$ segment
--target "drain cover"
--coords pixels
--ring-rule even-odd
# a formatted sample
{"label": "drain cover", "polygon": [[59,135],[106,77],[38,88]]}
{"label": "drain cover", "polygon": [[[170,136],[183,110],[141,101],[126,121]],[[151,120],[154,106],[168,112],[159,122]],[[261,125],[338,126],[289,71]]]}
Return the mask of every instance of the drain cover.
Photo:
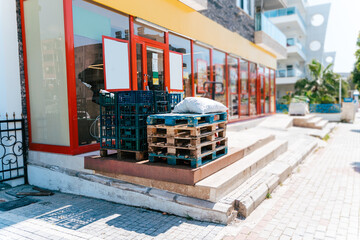
{"label": "drain cover", "polygon": [[25,197],[23,198],[14,200],[5,202],[1,202],[0,205],[0,211],[7,211],[11,210],[25,206],[26,206],[39,201],[40,200]]}

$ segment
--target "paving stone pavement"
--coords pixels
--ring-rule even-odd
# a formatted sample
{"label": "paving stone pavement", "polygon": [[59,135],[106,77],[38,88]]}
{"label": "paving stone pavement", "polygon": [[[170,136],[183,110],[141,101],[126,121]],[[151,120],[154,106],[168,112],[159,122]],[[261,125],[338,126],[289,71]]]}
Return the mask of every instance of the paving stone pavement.
{"label": "paving stone pavement", "polygon": [[[319,150],[303,163],[299,167],[295,173],[273,193],[272,199],[266,200],[245,220],[233,225],[231,230],[224,228],[222,235],[224,240],[259,239],[337,239],[360,240],[360,115],[358,114],[356,124],[339,124],[325,148]],[[231,232],[237,234],[231,237]]]}
{"label": "paving stone pavement", "polygon": [[[187,239],[304,239],[360,239],[360,135],[360,114],[355,124],[340,124],[329,141],[328,145],[314,154],[302,164],[292,176],[278,187],[272,195],[271,199],[266,200],[246,219],[238,219],[228,226],[192,220],[171,215],[164,215],[159,212],[69,194],[57,193],[48,197],[31,197],[41,201],[30,205],[5,212],[0,212],[0,239],[164,239],[168,240]],[[19,188],[30,188],[27,186]]]}
{"label": "paving stone pavement", "polygon": [[30,205],[5,212],[0,212],[0,239],[155,239],[213,239],[224,226],[206,222],[196,221],[171,215],[164,215],[159,212],[133,207],[123,205],[100,200],[56,192],[55,195],[48,197],[33,197],[42,200]]}

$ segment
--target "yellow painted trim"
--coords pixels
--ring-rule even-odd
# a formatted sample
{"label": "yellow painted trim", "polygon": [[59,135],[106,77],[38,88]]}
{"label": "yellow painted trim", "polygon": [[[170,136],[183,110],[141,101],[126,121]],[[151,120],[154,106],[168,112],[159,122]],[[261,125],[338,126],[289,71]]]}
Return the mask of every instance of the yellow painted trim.
{"label": "yellow painted trim", "polygon": [[93,1],[105,6],[148,21],[178,33],[208,44],[218,49],[241,56],[246,59],[266,66],[271,68],[276,69],[276,55],[249,41],[238,34],[227,29],[177,0],[93,0]]}

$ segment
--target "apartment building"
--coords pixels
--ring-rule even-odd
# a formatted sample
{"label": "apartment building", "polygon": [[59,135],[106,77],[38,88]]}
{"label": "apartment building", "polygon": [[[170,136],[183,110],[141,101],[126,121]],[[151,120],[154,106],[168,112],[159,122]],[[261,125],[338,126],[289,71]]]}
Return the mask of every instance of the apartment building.
{"label": "apartment building", "polygon": [[287,58],[277,60],[277,99],[279,99],[288,93],[294,92],[294,85],[296,81],[309,75],[306,65],[314,59],[326,66],[334,62],[336,53],[334,52],[324,52],[324,46],[327,27],[331,3],[315,5],[310,5],[307,0],[287,0],[285,8],[270,10],[263,9],[263,15],[277,27],[286,37]]}

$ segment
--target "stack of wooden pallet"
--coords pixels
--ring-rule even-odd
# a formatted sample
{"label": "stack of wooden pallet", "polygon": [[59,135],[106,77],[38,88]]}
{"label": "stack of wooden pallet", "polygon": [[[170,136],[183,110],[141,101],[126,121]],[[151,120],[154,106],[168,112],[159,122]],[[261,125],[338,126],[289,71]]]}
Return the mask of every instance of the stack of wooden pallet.
{"label": "stack of wooden pallet", "polygon": [[227,113],[199,114],[161,114],[149,116],[147,121],[148,125],[147,129],[149,152],[149,158],[150,162],[155,162],[164,161],[171,165],[185,164],[195,168],[220,157],[227,154],[228,148],[226,133]]}

